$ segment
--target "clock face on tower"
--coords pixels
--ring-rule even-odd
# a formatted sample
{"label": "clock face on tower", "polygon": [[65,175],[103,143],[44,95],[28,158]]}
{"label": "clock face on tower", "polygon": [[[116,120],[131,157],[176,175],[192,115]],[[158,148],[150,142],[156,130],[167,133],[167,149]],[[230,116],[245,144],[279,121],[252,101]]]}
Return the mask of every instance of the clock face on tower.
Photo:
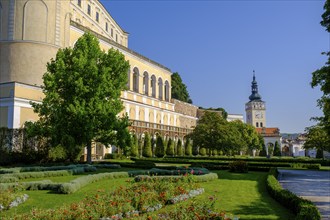
{"label": "clock face on tower", "polygon": [[261,111],[256,111],[255,114],[255,118],[260,119],[264,118],[263,117],[263,115]]}

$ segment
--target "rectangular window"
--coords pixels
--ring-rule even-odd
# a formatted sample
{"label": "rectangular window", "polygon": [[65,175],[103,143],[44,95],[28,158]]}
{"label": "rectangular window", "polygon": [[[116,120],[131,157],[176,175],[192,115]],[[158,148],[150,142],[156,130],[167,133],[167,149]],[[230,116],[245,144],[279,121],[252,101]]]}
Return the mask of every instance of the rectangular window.
{"label": "rectangular window", "polygon": [[81,0],[78,0],[78,6],[81,7]]}
{"label": "rectangular window", "polygon": [[118,40],[118,35],[116,33],[116,43]]}
{"label": "rectangular window", "polygon": [[106,21],[106,26],[105,29],[106,27],[106,32],[108,32],[108,23]]}
{"label": "rectangular window", "polygon": [[99,22],[99,12],[96,12],[96,21]]}
{"label": "rectangular window", "polygon": [[91,15],[91,7],[88,3],[87,10],[88,15]]}
{"label": "rectangular window", "polygon": [[113,29],[111,27],[111,37],[113,37]]}

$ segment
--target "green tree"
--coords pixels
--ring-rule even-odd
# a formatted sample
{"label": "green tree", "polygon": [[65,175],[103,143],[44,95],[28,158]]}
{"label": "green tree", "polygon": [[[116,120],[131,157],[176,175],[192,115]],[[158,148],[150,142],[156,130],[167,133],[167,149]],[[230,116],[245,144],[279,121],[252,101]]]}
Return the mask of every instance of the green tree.
{"label": "green tree", "polygon": [[174,156],[174,143],[171,138],[169,138],[166,150],[166,155],[169,156]]}
{"label": "green tree", "polygon": [[218,113],[210,111],[205,111],[204,115],[201,118],[198,122],[195,128],[191,134],[190,137],[193,141],[194,145],[203,148],[219,149],[223,148],[225,143],[224,142],[225,139],[224,134],[225,130],[224,128],[227,122]]}
{"label": "green tree", "polygon": [[267,155],[266,149],[265,145],[263,145],[261,151],[259,152],[259,156],[264,157],[268,156]]}
{"label": "green tree", "polygon": [[122,111],[123,107],[120,97],[121,91],[126,88],[127,80],[127,73],[129,69],[129,63],[125,59],[124,55],[117,50],[111,49],[106,53],[100,49],[99,42],[97,38],[87,32],[78,40],[73,48],[59,49],[56,55],[56,58],[51,60],[47,65],[47,71],[43,77],[44,86],[42,86],[45,97],[41,103],[31,103],[35,111],[40,117],[38,122],[33,125],[41,127],[44,135],[47,135],[53,147],[60,144],[68,149],[76,149],[80,152],[83,147],[87,146],[87,161],[91,164],[91,149],[92,141],[100,142],[106,145],[116,143],[116,133],[123,127],[122,124],[127,124],[128,117],[119,118],[117,115]]}
{"label": "green tree", "polygon": [[281,152],[280,147],[278,141],[275,142],[275,143],[273,155],[276,156],[281,156]]}
{"label": "green tree", "polygon": [[134,134],[132,138],[131,139],[131,148],[130,155],[133,157],[137,157],[139,156],[138,149],[138,139],[136,135]]}
{"label": "green tree", "polygon": [[185,155],[187,156],[191,156],[192,154],[192,146],[191,142],[189,138],[186,138],[185,145],[184,144],[185,148]]}
{"label": "green tree", "polygon": [[252,151],[253,150],[257,150],[261,149],[262,146],[259,140],[259,136],[255,128],[251,125],[246,124],[240,121],[236,120],[231,122],[230,123],[237,128],[240,134],[241,139],[239,143],[242,144],[239,146],[239,150],[242,151],[247,152],[248,150]]}
{"label": "green tree", "polygon": [[316,158],[323,159],[324,154],[323,156],[323,150],[318,148],[318,150],[317,148]]}
{"label": "green tree", "polygon": [[164,157],[165,153],[164,143],[163,139],[159,134],[156,139],[156,144],[155,155],[158,157]]}
{"label": "green tree", "polygon": [[306,129],[307,133],[307,139],[304,145],[304,148],[307,149],[315,149],[313,148],[320,149],[321,151],[325,150],[326,151],[330,151],[330,138],[324,128],[320,126],[313,126]]}
{"label": "green tree", "polygon": [[151,139],[149,134],[147,133],[145,133],[144,141],[144,145],[142,155],[145,157],[152,157],[152,152]]}
{"label": "green tree", "polygon": [[221,112],[222,117],[225,119],[227,119],[228,115],[227,111],[223,108],[222,107],[214,108],[210,107],[212,108],[207,108],[199,107],[199,109],[206,110]]}
{"label": "green tree", "polygon": [[172,90],[171,91],[172,98],[177,99],[184,102],[191,103],[192,103],[192,101],[190,97],[186,86],[183,82],[180,75],[176,72],[171,75]]}
{"label": "green tree", "polygon": [[[324,116],[316,118],[313,118],[318,120],[319,121],[321,126],[325,129],[328,135],[330,136],[330,53],[329,51],[324,53],[322,53],[326,55],[328,60],[324,66],[317,70],[312,73],[312,79],[311,84],[312,88],[319,86],[320,86],[320,89],[323,93],[322,97],[318,100],[318,105],[323,111]],[[322,18],[321,25],[326,28],[326,32],[330,33],[330,0],[326,0],[324,7],[325,12],[322,14]]]}
{"label": "green tree", "polygon": [[177,146],[177,155],[179,156],[183,156],[183,148],[181,139],[178,139]]}

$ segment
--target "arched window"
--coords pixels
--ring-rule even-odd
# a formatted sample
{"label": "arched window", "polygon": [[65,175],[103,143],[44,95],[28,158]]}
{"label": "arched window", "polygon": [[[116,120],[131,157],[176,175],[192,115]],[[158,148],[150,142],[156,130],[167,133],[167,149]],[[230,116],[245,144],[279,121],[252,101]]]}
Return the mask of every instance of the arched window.
{"label": "arched window", "polygon": [[151,78],[151,94],[152,92],[151,96],[155,98],[156,98],[156,79],[155,75],[152,75]]}
{"label": "arched window", "polygon": [[257,121],[256,123],[256,127],[258,128],[259,127],[259,123]]}
{"label": "arched window", "polygon": [[169,83],[168,81],[165,81],[165,100],[168,101],[169,101],[169,97],[170,91],[169,93],[170,88]]}
{"label": "arched window", "polygon": [[131,74],[130,69],[129,67],[128,74],[128,78],[127,89],[130,90]]}
{"label": "arched window", "polygon": [[263,123],[261,121],[260,123],[260,127],[263,127]]}
{"label": "arched window", "polygon": [[143,75],[143,93],[146,95],[148,95],[149,91],[149,77],[148,72],[145,71]]}
{"label": "arched window", "polygon": [[135,92],[139,92],[139,72],[138,68],[135,67],[133,70],[133,91]]}
{"label": "arched window", "polygon": [[159,78],[158,81],[159,94],[158,97],[160,100],[163,100],[163,83],[162,78]]}

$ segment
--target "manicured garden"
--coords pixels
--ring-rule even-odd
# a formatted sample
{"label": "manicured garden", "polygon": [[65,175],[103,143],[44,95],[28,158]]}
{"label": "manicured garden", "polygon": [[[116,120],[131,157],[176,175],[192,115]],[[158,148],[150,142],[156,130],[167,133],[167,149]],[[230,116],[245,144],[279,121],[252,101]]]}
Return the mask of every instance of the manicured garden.
{"label": "manicured garden", "polygon": [[[67,217],[71,215],[71,219],[79,219],[79,212],[82,217],[89,210],[92,218],[109,217],[122,213],[132,216],[137,215],[137,211],[141,212],[136,218],[145,219],[149,216],[153,219],[171,219],[175,218],[190,219],[197,216],[206,216],[220,219],[226,216],[231,218],[248,219],[293,219],[295,215],[271,198],[266,189],[267,172],[232,173],[226,170],[209,172],[203,168],[194,170],[183,168],[175,171],[171,170],[164,171],[157,169],[143,171],[130,168],[112,169],[98,167],[94,172],[87,172],[69,175],[41,177],[24,179],[19,179],[19,183],[44,180],[46,179],[56,184],[61,183],[65,186],[85,182],[78,179],[91,179],[93,175],[95,179],[67,194],[59,194],[61,187],[51,190],[22,190],[17,193],[28,195],[28,199],[16,207],[0,212],[1,219],[33,219],[33,212],[36,219],[44,219],[48,216],[58,216],[59,220],[63,214]],[[152,173],[156,178],[159,171],[166,179],[158,178],[157,182],[148,179],[146,186],[144,181],[135,182],[132,176]],[[189,199],[182,195],[198,189],[204,189],[204,193]],[[139,193],[145,198],[143,203],[135,202],[127,203],[135,198],[140,198]],[[148,188],[157,189],[156,185],[169,188],[151,192]],[[188,175],[187,179],[175,178],[170,174],[179,177],[175,174]],[[173,204],[169,201],[181,200],[176,197],[181,195],[184,201]],[[121,192],[125,192],[129,199],[120,197]],[[183,215],[182,209],[195,216]],[[122,207],[121,209],[113,209],[115,205]],[[99,178],[100,175],[106,175],[106,178]],[[57,211],[44,211],[50,208]],[[124,201],[126,206],[118,205]],[[122,173],[115,179],[116,173]],[[46,186],[34,186],[46,189]],[[145,212],[148,208],[154,212]],[[115,197],[120,200],[114,202]],[[191,173],[198,174],[192,177]],[[157,184],[152,186],[151,181]],[[34,212],[30,210],[37,208]]]}

